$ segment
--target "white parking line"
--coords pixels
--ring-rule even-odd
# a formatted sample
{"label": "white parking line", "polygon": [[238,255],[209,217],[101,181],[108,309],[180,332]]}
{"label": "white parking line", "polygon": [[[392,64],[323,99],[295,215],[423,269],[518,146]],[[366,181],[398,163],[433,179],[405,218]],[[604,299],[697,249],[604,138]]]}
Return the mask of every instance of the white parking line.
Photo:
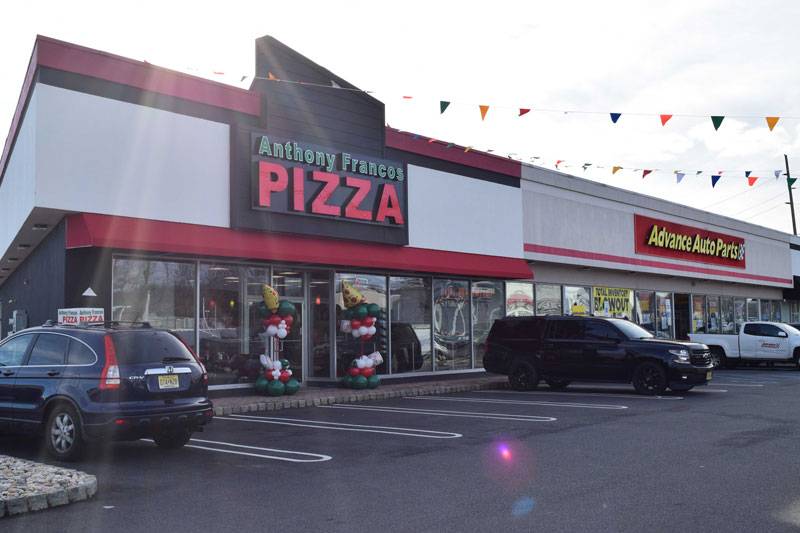
{"label": "white parking line", "polygon": [[715,382],[715,385],[735,386],[748,387],[762,387],[765,385],[761,384],[751,384],[739,383],[719,382]]}
{"label": "white parking line", "polygon": [[403,399],[412,400],[424,400],[445,401],[466,402],[489,403],[515,404],[520,405],[532,405],[556,407],[567,407],[597,409],[610,409],[615,410],[628,409],[628,406],[618,405],[586,404],[559,402],[537,401],[512,400],[492,399],[478,399],[455,397],[406,397]]}
{"label": "white parking line", "polygon": [[698,388],[693,389],[693,394],[698,393],[727,393],[728,391],[724,389],[717,389],[711,388],[711,386],[708,387]]}
{"label": "white parking line", "polygon": [[[212,441],[192,438],[189,442],[197,442],[215,445],[280,453],[290,455],[313,457],[313,459],[299,459],[254,453],[231,450],[220,449],[211,447],[188,444],[185,447],[217,452],[284,461],[300,463],[321,462],[331,460],[332,456],[303,452],[268,448],[236,444],[218,441]],[[153,442],[151,439],[141,439],[146,441]]]}
{"label": "white parking line", "polygon": [[485,413],[477,414],[469,412],[456,411],[434,410],[393,407],[361,406],[339,405],[329,405],[327,406],[319,406],[320,408],[347,409],[364,410],[386,412],[392,412],[410,414],[424,414],[436,416],[464,417],[471,418],[478,418],[500,420],[510,420],[534,422],[549,422],[558,420],[554,417],[547,417],[528,415],[518,415],[503,413]]}
{"label": "white parking line", "polygon": [[513,394],[536,395],[555,395],[578,396],[588,396],[608,398],[621,398],[630,399],[653,400],[682,400],[685,398],[678,396],[655,396],[611,394],[599,393],[567,392],[560,392],[543,390],[541,391],[519,391],[497,390],[483,390],[481,391],[473,391],[473,393],[490,394]]}
{"label": "white parking line", "polygon": [[367,432],[426,438],[447,439],[463,437],[458,433],[408,428],[351,424],[310,420],[242,415],[230,415],[230,417],[216,417],[215,420],[230,420],[262,423],[314,428],[346,431]]}

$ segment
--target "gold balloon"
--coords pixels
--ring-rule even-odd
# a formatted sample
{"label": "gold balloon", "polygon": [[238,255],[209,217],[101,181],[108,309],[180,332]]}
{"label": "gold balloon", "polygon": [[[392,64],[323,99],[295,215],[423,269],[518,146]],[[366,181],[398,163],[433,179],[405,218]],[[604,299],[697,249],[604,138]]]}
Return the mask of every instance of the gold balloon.
{"label": "gold balloon", "polygon": [[356,289],[350,284],[342,280],[342,292],[345,308],[352,308],[366,301],[365,297]]}
{"label": "gold balloon", "polygon": [[268,309],[274,313],[278,309],[279,305],[279,297],[277,292],[274,288],[270,286],[265,284],[263,287],[263,298],[266,305]]}

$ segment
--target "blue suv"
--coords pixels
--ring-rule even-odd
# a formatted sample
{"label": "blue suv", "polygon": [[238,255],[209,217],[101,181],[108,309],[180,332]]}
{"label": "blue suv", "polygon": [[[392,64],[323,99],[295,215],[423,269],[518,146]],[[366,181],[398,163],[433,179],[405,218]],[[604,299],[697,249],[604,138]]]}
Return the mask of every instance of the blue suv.
{"label": "blue suv", "polygon": [[72,460],[78,458],[89,440],[133,440],[150,437],[162,448],[177,448],[186,444],[193,433],[212,421],[213,411],[208,395],[208,383],[205,369],[189,346],[174,332],[150,327],[149,323],[125,323],[110,322],[73,326],[47,324],[10,335],[0,343],[0,432],[43,433],[48,451],[59,460]]}

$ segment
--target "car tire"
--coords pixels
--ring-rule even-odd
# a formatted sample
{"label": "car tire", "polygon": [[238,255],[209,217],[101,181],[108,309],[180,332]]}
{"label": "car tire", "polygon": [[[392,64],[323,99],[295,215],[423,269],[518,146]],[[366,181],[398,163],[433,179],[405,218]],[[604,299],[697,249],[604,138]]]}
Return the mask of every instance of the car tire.
{"label": "car tire", "polygon": [[667,376],[663,367],[656,363],[649,361],[645,361],[635,367],[632,378],[632,382],[635,389],[638,394],[651,396],[663,394],[667,387]]}
{"label": "car tire", "polygon": [[710,362],[713,369],[723,368],[721,367],[727,366],[727,361],[724,352],[721,348],[717,347],[712,347],[710,350]]}
{"label": "car tire", "polygon": [[82,454],[84,447],[81,422],[74,408],[70,404],[63,403],[55,406],[48,416],[45,428],[45,442],[48,452],[57,459],[63,461],[72,461],[78,459]]}
{"label": "car tire", "polygon": [[511,388],[518,391],[531,391],[536,389],[540,379],[539,374],[534,365],[527,361],[522,360],[518,360],[513,363],[508,377]]}
{"label": "car tire", "polygon": [[153,436],[153,440],[160,448],[167,449],[176,449],[184,446],[190,440],[192,432],[190,428],[186,427],[186,428],[173,429],[161,432]]}
{"label": "car tire", "polygon": [[567,380],[559,380],[545,379],[546,384],[551,388],[559,390],[565,389],[572,382]]}

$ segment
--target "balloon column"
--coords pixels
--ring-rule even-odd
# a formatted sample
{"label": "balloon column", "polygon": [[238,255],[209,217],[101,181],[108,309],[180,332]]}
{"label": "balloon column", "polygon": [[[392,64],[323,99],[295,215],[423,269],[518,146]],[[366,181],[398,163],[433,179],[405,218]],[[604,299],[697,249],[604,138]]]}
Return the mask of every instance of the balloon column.
{"label": "balloon column", "polygon": [[265,374],[259,377],[255,384],[256,390],[263,393],[267,392],[270,396],[291,395],[296,393],[299,388],[299,384],[293,376],[288,359],[280,360],[280,353],[283,348],[281,340],[290,333],[296,311],[294,304],[287,300],[280,300],[277,291],[269,285],[264,285],[263,292],[263,301],[257,303],[256,310],[262,317],[263,324],[266,328],[266,333],[273,343],[275,359],[270,359],[267,354],[261,354],[260,359],[261,363],[265,370]]}
{"label": "balloon column", "polygon": [[[377,320],[382,312],[379,305],[366,302],[366,298],[354,287],[346,281],[342,281],[342,292],[345,309],[344,318],[339,329],[344,333],[349,333],[356,339],[361,338],[361,352],[364,353],[364,341],[372,338],[377,332]],[[363,355],[352,361],[348,374],[343,380],[343,384],[347,387],[359,389],[363,389],[367,387],[374,388],[378,386],[380,381],[375,372],[375,367],[384,362],[379,352],[375,352],[369,356]]]}

